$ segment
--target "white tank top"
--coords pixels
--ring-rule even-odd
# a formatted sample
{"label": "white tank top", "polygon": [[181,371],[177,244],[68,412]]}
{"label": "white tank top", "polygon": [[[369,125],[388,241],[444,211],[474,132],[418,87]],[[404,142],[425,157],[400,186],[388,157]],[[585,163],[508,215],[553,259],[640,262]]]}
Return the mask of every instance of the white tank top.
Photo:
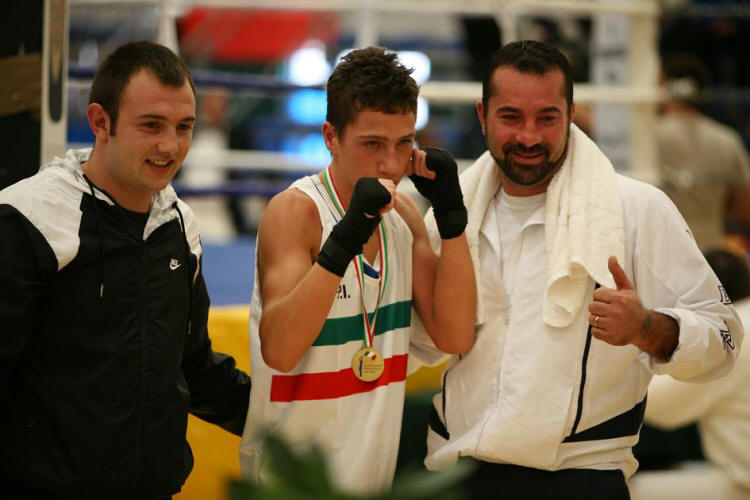
{"label": "white tank top", "polygon": [[[390,487],[395,469],[399,441],[410,335],[412,284],[412,235],[406,224],[394,210],[383,216],[388,275],[377,315],[374,346],[385,359],[385,371],[377,381],[367,383],[356,378],[351,368],[353,355],[363,347],[364,331],[360,289],[353,259],[342,278],[336,298],[323,327],[313,345],[290,373],[284,373],[271,369],[264,362],[260,351],[259,326],[262,309],[256,270],[250,313],[250,348],[253,385],[250,406],[240,451],[243,476],[256,482],[262,473],[261,433],[267,429],[279,434],[297,451],[316,445],[321,447],[327,460],[327,467],[333,483],[349,493],[373,493]],[[311,198],[317,206],[322,226],[321,247],[340,217],[318,175],[298,179],[289,189],[298,189]],[[377,278],[365,275],[364,295],[368,313],[372,314],[377,300],[379,284]]]}

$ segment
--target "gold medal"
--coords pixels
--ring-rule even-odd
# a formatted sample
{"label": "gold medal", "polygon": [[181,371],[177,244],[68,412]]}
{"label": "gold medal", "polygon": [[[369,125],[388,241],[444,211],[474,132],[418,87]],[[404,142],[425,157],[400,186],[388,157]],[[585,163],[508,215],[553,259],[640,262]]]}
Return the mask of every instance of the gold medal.
{"label": "gold medal", "polygon": [[352,361],[352,370],[357,378],[365,382],[371,382],[376,380],[383,374],[385,365],[383,356],[375,349],[370,347],[363,347],[354,354]]}

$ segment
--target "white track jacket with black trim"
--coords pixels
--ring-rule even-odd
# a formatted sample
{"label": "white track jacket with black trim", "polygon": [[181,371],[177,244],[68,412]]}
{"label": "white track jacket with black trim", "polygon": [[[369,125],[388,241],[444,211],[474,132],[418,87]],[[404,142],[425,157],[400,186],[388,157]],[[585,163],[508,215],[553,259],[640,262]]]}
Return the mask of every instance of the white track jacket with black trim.
{"label": "white track jacket with black trim", "polygon": [[[545,218],[532,215],[518,237],[523,240],[509,299],[505,294],[497,251],[490,242],[499,238],[493,203],[481,207],[466,199],[470,220],[480,218],[473,233],[466,231],[477,277],[479,308],[476,343],[467,354],[450,358],[441,393],[435,396],[429,428],[426,466],[433,470],[449,467],[462,455],[497,463],[509,463],[546,470],[573,468],[621,469],[627,478],[638,468],[631,449],[637,442],[652,374],[669,374],[679,379],[698,382],[718,377],[730,371],[742,343],[743,329],[720,284],[694,242],[682,217],[668,198],[655,187],[618,175],[618,187],[623,206],[625,229],[625,262],[620,262],[645,307],[673,317],[680,326],[679,345],[668,362],[660,363],[633,345],[613,346],[591,336],[587,306],[597,285],[592,279],[583,305],[569,327],[555,328],[542,323],[542,299],[546,278]],[[431,212],[427,217],[432,247],[439,249],[440,240]],[[430,343],[425,333],[415,331],[412,342],[420,342],[427,351]],[[500,186],[499,176],[495,175],[496,183],[480,187],[496,193]]]}

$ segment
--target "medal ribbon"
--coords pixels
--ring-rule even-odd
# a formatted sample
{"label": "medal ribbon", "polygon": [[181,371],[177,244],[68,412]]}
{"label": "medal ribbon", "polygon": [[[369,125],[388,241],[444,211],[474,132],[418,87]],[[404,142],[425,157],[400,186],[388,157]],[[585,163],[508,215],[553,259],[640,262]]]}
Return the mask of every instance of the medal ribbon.
{"label": "medal ribbon", "polygon": [[[388,278],[387,236],[384,223],[382,217],[379,225],[378,236],[380,271],[378,290],[378,296],[371,324],[366,308],[364,296],[364,265],[362,253],[356,256],[357,262],[355,269],[360,290],[360,295],[365,333],[364,343],[366,347],[371,348],[374,342],[375,328],[379,306],[384,293]],[[343,217],[346,211],[344,203],[336,187],[331,174],[330,166],[323,171],[325,184],[330,197],[340,216]]]}

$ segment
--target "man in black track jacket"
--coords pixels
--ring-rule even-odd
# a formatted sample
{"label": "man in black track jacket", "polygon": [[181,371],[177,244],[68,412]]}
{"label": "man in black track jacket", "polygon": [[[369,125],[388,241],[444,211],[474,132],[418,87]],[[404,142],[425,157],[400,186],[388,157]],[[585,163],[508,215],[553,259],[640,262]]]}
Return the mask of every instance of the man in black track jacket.
{"label": "man in black track jacket", "polygon": [[194,463],[185,436],[188,411],[239,436],[244,426],[251,384],[247,375],[236,369],[233,358],[213,352],[206,328],[209,300],[201,269],[201,247],[195,217],[169,185],[188,151],[195,119],[195,89],[185,63],[166,48],[146,41],[121,46],[101,65],[94,80],[87,116],[95,138],[94,149],[74,150],[42,167],[36,175],[0,191],[0,446],[0,498],[151,499],[166,498],[179,491]]}

